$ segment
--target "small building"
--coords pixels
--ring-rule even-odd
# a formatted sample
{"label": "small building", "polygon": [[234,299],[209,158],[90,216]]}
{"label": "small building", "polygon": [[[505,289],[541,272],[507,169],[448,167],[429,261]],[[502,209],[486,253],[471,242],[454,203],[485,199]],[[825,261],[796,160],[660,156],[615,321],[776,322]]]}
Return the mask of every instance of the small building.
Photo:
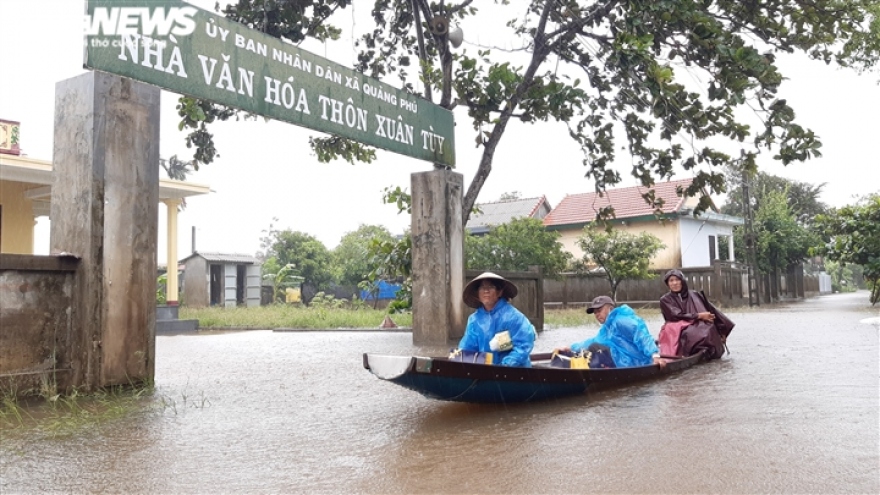
{"label": "small building", "polygon": [[[711,266],[715,261],[734,261],[733,228],[744,223],[742,218],[720,214],[714,207],[698,215],[693,214],[699,199],[679,196],[678,191],[687,188],[693,179],[686,179],[657,183],[651,188],[640,186],[605,190],[604,196],[594,192],[568,195],[544,219],[545,228],[561,232],[560,243],[578,260],[584,254],[576,242],[583,233],[584,227],[596,220],[597,214],[604,208],[613,207],[615,215],[611,222],[614,228],[637,235],[645,231],[658,237],[665,246],[651,261],[650,267],[654,269],[701,267]],[[654,189],[655,199],[664,201],[659,214],[642,198],[650,189]],[[727,252],[721,253],[719,238],[727,238]]]}
{"label": "small building", "polygon": [[516,218],[529,218],[542,219],[551,211],[551,207],[545,196],[534,198],[517,199],[477,204],[479,212],[472,214],[465,229],[472,235],[482,235],[486,234],[494,227],[505,224]]}
{"label": "small building", "polygon": [[179,262],[184,265],[184,305],[195,308],[213,306],[235,307],[241,305],[251,307],[261,305],[261,262],[251,255],[196,252]]}

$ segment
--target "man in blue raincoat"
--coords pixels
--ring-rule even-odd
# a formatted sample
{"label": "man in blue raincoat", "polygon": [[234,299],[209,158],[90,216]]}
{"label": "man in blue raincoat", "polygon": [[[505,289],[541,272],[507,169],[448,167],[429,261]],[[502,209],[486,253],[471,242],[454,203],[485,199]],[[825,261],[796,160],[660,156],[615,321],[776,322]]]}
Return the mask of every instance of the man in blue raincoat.
{"label": "man in blue raincoat", "polygon": [[567,350],[576,353],[589,348],[591,344],[600,344],[610,348],[612,357],[617,367],[631,367],[658,364],[662,367],[666,364],[664,360],[660,358],[659,350],[644,321],[627,305],[616,306],[615,302],[608,296],[597,296],[586,310],[587,314],[593,314],[602,326],[596,336],[571,345]]}

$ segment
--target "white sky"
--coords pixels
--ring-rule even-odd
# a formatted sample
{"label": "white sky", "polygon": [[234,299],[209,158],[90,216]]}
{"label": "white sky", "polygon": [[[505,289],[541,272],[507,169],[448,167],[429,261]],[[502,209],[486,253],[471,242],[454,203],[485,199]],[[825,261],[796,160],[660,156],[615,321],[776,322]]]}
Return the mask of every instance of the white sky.
{"label": "white sky", "polygon": [[[277,216],[276,227],[302,231],[315,236],[332,250],[343,235],[363,224],[379,224],[398,234],[409,226],[408,215],[398,215],[394,206],[381,203],[382,190],[388,186],[409,187],[411,173],[432,170],[430,163],[379,150],[376,163],[352,165],[342,162],[320,165],[308,147],[308,137],[321,134],[289,124],[259,120],[216,124],[212,127],[221,157],[190,176],[188,181],[209,185],[215,193],[190,199],[179,219],[180,258],[189,255],[191,230],[195,226],[198,250],[254,254],[262,233]],[[778,97],[787,99],[797,113],[799,122],[821,136],[823,158],[784,167],[767,157],[760,158],[762,171],[814,184],[826,183],[821,200],[835,207],[854,202],[852,198],[880,190],[880,162],[876,149],[880,136],[880,90],[878,73],[859,76],[798,57],[785,57],[780,66],[787,78]],[[24,153],[37,159],[52,159],[54,83],[82,74],[82,2],[77,0],[0,0],[0,71],[0,118],[21,122],[21,146]],[[512,123],[497,150],[493,169],[477,201],[495,201],[502,193],[519,190],[524,197],[546,196],[553,207],[567,194],[593,191],[593,182],[586,179],[580,153],[561,124],[525,125]],[[456,168],[468,185],[476,172],[481,150],[473,146],[474,133],[465,112],[456,113]],[[176,95],[163,90],[161,156],[190,159],[182,132],[177,131]],[[304,46],[312,52],[350,67],[355,53],[349,38],[338,47]],[[475,45],[499,45],[481,25],[466,25],[464,50],[475,54]],[[354,26],[358,31],[369,28],[368,9],[362,7],[336,23],[345,30]],[[48,222],[43,216],[38,223],[35,244],[37,255],[48,252]],[[165,210],[160,204],[159,263],[165,263]],[[629,174],[628,158],[618,167],[626,185],[636,184]],[[212,11],[214,0],[190,1]],[[688,177],[683,170],[676,178]]]}

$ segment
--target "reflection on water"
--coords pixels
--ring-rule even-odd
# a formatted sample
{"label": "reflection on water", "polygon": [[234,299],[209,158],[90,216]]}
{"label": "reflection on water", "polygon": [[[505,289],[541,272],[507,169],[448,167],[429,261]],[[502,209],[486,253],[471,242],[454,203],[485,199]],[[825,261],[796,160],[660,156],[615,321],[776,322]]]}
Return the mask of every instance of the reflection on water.
{"label": "reflection on water", "polygon": [[[157,338],[156,394],[150,403],[123,418],[89,426],[72,435],[50,438],[32,431],[4,431],[0,451],[0,493],[93,492],[132,493],[276,493],[280,492],[441,493],[875,493],[879,492],[878,326],[858,323],[867,317],[863,294],[822,297],[773,311],[729,311],[738,325],[730,339],[731,355],[657,382],[536,404],[482,405],[437,402],[375,378],[361,366],[364,351],[394,354],[443,354],[447,348],[413,348],[409,333],[288,333],[260,331]],[[595,327],[549,330],[540,335],[535,350],[544,351],[585,338]],[[648,322],[656,335],[660,322]]]}

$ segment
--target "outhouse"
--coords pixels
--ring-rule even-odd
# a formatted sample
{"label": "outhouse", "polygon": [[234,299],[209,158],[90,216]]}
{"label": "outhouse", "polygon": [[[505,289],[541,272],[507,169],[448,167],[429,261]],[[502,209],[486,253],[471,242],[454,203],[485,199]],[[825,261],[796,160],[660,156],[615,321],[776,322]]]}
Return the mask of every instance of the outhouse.
{"label": "outhouse", "polygon": [[220,305],[227,307],[233,307],[245,305],[249,307],[260,305],[261,276],[261,265],[258,259],[250,255],[196,252],[181,261],[184,266],[184,290],[183,301],[185,305],[193,308]]}

